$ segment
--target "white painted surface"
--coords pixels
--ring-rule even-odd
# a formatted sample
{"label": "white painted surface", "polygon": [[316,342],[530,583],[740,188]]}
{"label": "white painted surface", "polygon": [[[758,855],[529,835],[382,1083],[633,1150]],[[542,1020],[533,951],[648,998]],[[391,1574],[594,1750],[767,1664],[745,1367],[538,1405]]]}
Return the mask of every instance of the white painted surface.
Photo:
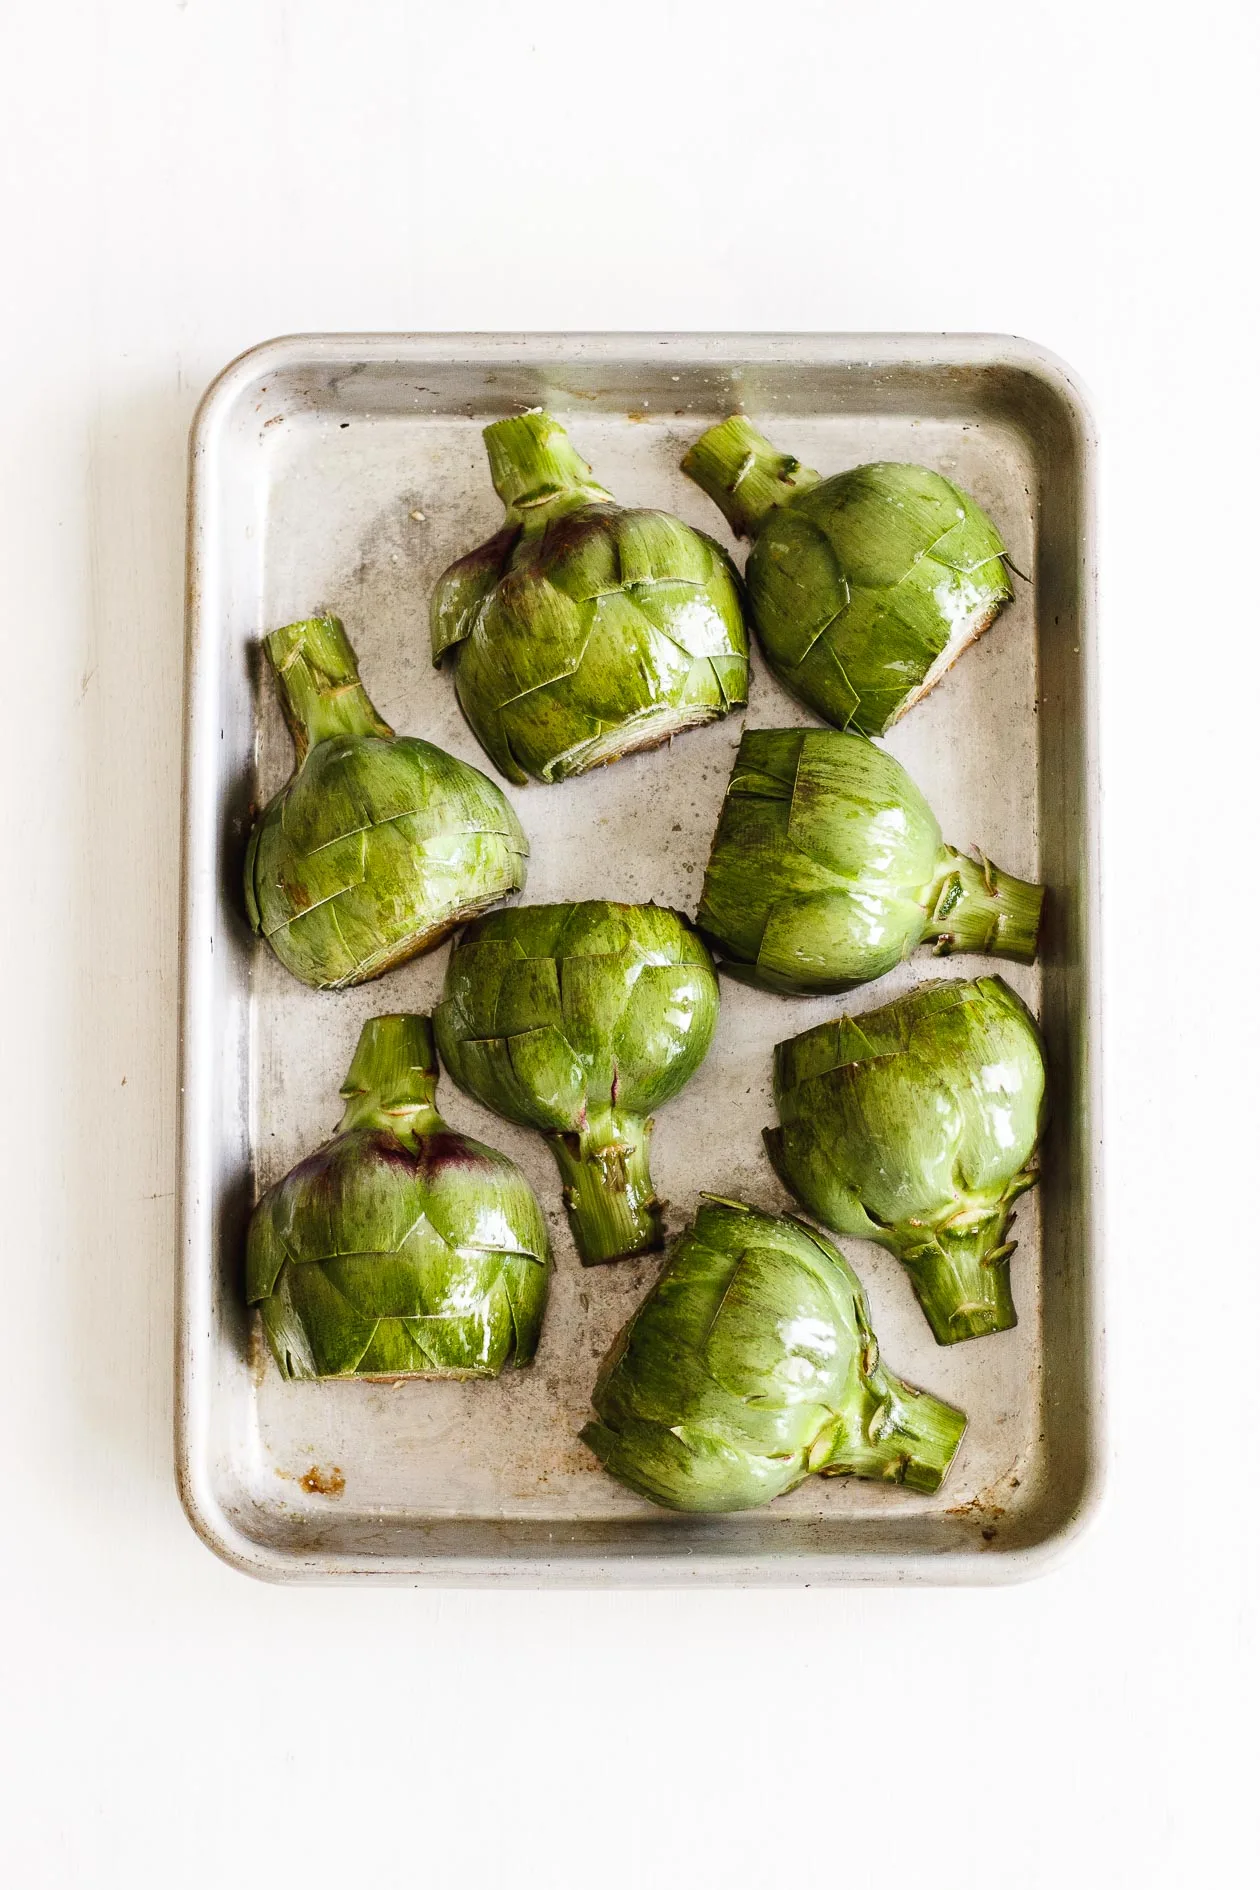
{"label": "white painted surface", "polygon": [[[3,748],[4,1310],[0,1861],[24,1887],[335,1883],[376,1872],[462,1886],[791,1887],[873,1874],[948,1890],[1196,1886],[1244,1878],[1254,1785],[1256,1240],[1256,995],[1242,947],[1255,932],[1253,487],[1256,16],[1234,4],[919,4],[547,6],[68,0],[7,22],[0,457],[6,723]],[[253,1586],[209,1557],[177,1509],[169,1461],[183,439],[199,387],[238,348],[286,329],[517,327],[1010,329],[1054,346],[1092,385],[1104,441],[1103,646],[1113,1476],[1102,1518],[1057,1574],[1015,1591],[735,1594],[295,1592]]]}

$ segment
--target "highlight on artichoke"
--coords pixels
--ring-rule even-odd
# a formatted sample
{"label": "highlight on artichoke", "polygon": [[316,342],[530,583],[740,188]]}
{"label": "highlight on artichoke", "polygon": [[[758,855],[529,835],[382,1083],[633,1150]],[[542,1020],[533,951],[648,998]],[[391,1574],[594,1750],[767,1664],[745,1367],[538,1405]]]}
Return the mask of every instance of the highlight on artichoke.
{"label": "highlight on artichoke", "polygon": [[339,989],[368,981],[435,945],[462,921],[522,889],[529,843],[500,789],[483,773],[423,739],[396,736],[375,710],[360,682],[355,655],[339,618],[323,616],[287,625],[264,639],[295,748],[295,773],[255,821],[245,864],[245,896],[250,923],[292,974],[316,989]]}
{"label": "highlight on artichoke", "polygon": [[1038,1179],[1035,1157],[1045,1112],[1045,1072],[1040,1034],[1026,1006],[999,977],[928,984],[874,1011],[823,1024],[775,1047],[774,1090],[781,1126],[765,1131],[765,1144],[778,1175],[811,1214],[837,1233],[876,1241],[902,1259],[938,1343],[947,1344],[1005,1330],[1017,1324],[1010,1283],[1010,1258],[1016,1244],[1006,1238],[1014,1200]]}
{"label": "highlight on artichoke", "polygon": [[435,590],[430,611],[434,664],[450,661],[460,704],[478,739],[500,772],[512,782],[559,782],[723,716],[747,701],[749,665],[738,578],[726,554],[713,540],[661,510],[620,508],[600,485],[552,416],[537,411],[495,422],[484,430],[493,483],[506,508],[506,524],[496,536],[449,567]]}
{"label": "highlight on artichoke", "polygon": [[802,1222],[763,1213],[742,1204],[707,1196],[692,1225],[678,1238],[656,1283],[614,1343],[598,1375],[592,1399],[597,1416],[580,1434],[608,1472],[626,1486],[657,1504],[676,1510],[719,1512],[758,1507],[794,1488],[810,1473],[884,1480],[927,1494],[940,1488],[967,1426],[963,1412],[894,1376],[882,1363],[863,1288],[838,1249]]}
{"label": "highlight on artichoke", "polygon": [[707,949],[681,916],[665,907],[591,902],[528,906],[491,914],[467,927],[451,951],[442,1003],[433,1014],[438,1045],[445,1066],[459,1086],[501,1116],[543,1132],[559,1167],[570,1224],[581,1260],[588,1266],[661,1248],[662,1214],[649,1169],[651,1112],[682,1090],[709,1050],[718,1016],[718,984]]}
{"label": "highlight on artichoke", "polygon": [[829,730],[746,730],[730,778],[705,877],[697,922],[732,977],[786,994],[840,993],[884,974],[929,939],[939,955],[968,950],[1030,963],[1035,954],[1044,889],[999,870],[982,855],[970,859],[943,842],[936,818],[904,769],[892,756],[861,736]]}
{"label": "highlight on artichoke", "polygon": [[682,462],[683,470],[719,505],[736,534],[754,539],[744,576],[750,614],[771,670],[791,693],[834,726],[880,735],[934,686],[967,646],[988,628],[1012,593],[996,528],[976,503],[944,477],[918,464],[873,463],[824,479],[789,455],[780,453],[740,414],[704,433]]}
{"label": "highlight on artichoke", "polygon": [[246,1289],[248,1303],[259,1307],[269,1348],[284,1378],[491,1378],[508,1365],[527,1366],[534,1356],[548,1293],[550,1250],[542,1212],[524,1175],[506,1156],[448,1128],[435,1107],[437,1068],[429,1019],[422,1015],[391,1015],[367,1021],[341,1092],[347,1106],[334,1137],[265,1193],[254,1210],[247,1238]]}

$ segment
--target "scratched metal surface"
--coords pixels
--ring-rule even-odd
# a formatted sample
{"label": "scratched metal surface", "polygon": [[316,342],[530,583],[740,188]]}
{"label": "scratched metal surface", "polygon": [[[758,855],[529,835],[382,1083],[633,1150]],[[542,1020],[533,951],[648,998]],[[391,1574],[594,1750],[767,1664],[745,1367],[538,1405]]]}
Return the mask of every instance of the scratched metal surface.
{"label": "scratched metal surface", "polygon": [[[181,1486],[194,1526],[225,1557],[259,1575],[410,1580],[985,1580],[1029,1572],[1069,1538],[1097,1489],[1100,1351],[1096,1304],[1096,1071],[1092,1063],[1093,772],[1089,667],[1091,453],[1088,422],[1065,373],[1022,344],[987,338],[301,338],[254,351],[215,384],[194,432],[191,500],[184,1025],[184,1188],[178,1445]],[[250,801],[270,796],[291,771],[291,748],[256,645],[263,630],[325,608],[344,617],[371,697],[390,723],[488,768],[427,648],[427,597],[440,570],[499,524],[479,429],[496,415],[546,403],[622,502],[663,505],[721,538],[724,522],[676,468],[697,432],[738,402],[783,446],[826,473],[873,458],[921,460],[964,485],[996,519],[1020,578],[999,622],[888,738],[937,811],[945,836],[1051,888],[1046,953],[1037,968],[1001,967],[1043,1018],[1054,1064],[1055,1115],[1043,1183],[1015,1211],[1017,1329],[984,1341],[937,1349],[895,1259],[865,1242],[844,1243],[867,1288],[884,1356],[896,1371],[965,1407],[971,1425],[945,1488],[933,1498],[857,1481],[813,1479],[765,1511],[722,1519],[669,1517],[615,1485],[578,1441],[598,1360],[656,1272],[656,1259],[582,1271],[569,1238],[551,1158],[540,1139],[487,1113],[444,1080],[438,1100],[453,1124],[507,1151],[528,1173],[549,1216],[557,1263],[537,1364],[488,1384],[283,1384],[240,1305],[240,1241],[250,1202],[335,1126],[339,1085],[363,1019],[381,1010],[430,1009],[440,993],[446,947],[350,994],[310,993],[249,939],[240,913],[239,868]],[[533,844],[526,899],[653,898],[693,912],[742,717],[732,719],[558,788],[507,788]],[[784,1000],[723,981],[719,1036],[702,1072],[656,1120],[653,1173],[677,1229],[705,1189],[774,1209],[790,1205],[763,1156],[772,1044],[840,1009],[839,1000]],[[864,1009],[921,979],[978,973],[988,961],[921,956],[847,1002]],[[755,659],[748,725],[811,724]]]}

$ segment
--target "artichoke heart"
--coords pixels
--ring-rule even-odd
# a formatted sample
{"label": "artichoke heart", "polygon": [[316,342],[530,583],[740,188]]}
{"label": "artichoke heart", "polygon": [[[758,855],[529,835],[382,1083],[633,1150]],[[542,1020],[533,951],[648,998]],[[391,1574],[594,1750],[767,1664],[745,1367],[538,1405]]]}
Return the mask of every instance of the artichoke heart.
{"label": "artichoke heart", "polygon": [[660,510],[622,509],[594,479],[556,420],[542,412],[493,422],[484,432],[494,485],[506,508],[507,524],[496,536],[450,566],[438,583],[431,604],[432,660],[449,662],[464,715],[495,766],[509,780],[553,783],[666,741],[676,734],[720,717],[747,701],[748,649],[737,576],[725,552],[710,538]]}
{"label": "artichoke heart", "polygon": [[745,982],[793,995],[842,992],[883,975],[928,939],[939,955],[968,950],[1028,962],[1035,956],[1043,889],[1001,871],[981,855],[975,860],[944,844],[934,815],[906,772],[892,756],[862,736],[830,730],[745,730],[730,779],[705,876],[697,924],[719,954],[722,970]]}
{"label": "artichoke heart", "polygon": [[599,1372],[591,1400],[598,1417],[581,1434],[610,1475],[656,1504],[679,1511],[720,1512],[759,1507],[799,1485],[811,1473],[878,1479],[930,1494],[940,1488],[967,1426],[963,1412],[897,1378],[883,1366],[861,1284],[838,1249],[802,1222],[760,1212],[743,1204],[706,1196],[692,1224],[675,1242],[658,1280],[617,1338]]}
{"label": "artichoke heart", "polygon": [[864,465],[825,479],[776,449],[740,414],[703,434],[682,462],[683,469],[721,508],[736,534],[753,538],[745,575],[749,613],[770,668],[792,694],[835,727],[880,735],[929,691],[963,651],[990,626],[1012,593],[1001,538],[981,507],[943,476],[922,466],[895,462]]}
{"label": "artichoke heart", "polygon": [[773,1084],[780,1125],[764,1132],[767,1151],[780,1178],[812,1215],[839,1234],[874,1240],[901,1258],[938,1343],[948,1344],[1005,1330],[1015,1325],[1007,1231],[1015,1199],[1038,1180],[1035,1158],[1045,1116],[1045,1061],[1037,1026],[1022,1000],[998,977],[929,983],[871,1012],[829,1021],[775,1047]]}
{"label": "artichoke heart", "polygon": [[283,1378],[495,1377],[507,1365],[527,1366],[534,1356],[547,1298],[551,1258],[545,1223],[535,1196],[521,1171],[504,1155],[448,1128],[435,1107],[437,1065],[429,1019],[421,1015],[393,1015],[367,1021],[341,1093],[346,1109],[335,1136],[260,1197],[249,1225],[246,1258],[246,1300],[259,1308],[267,1341]]}
{"label": "artichoke heart", "polygon": [[339,618],[327,616],[290,624],[264,640],[295,746],[295,772],[254,823],[245,865],[245,897],[251,924],[292,974],[314,988],[335,990],[366,982],[435,945],[463,920],[522,889],[529,843],[502,791],[482,772],[423,739],[397,736],[376,712],[360,682],[355,656]]}
{"label": "artichoke heart", "polygon": [[718,1017],[718,983],[707,949],[682,917],[668,908],[590,901],[573,904],[525,906],[488,915],[468,926],[452,949],[442,1001],[433,1016],[442,1062],[460,1087],[501,1116],[543,1132],[559,1167],[571,1227],[583,1265],[593,1265],[661,1248],[662,1215],[649,1170],[650,1112],[681,1091],[708,1052]]}

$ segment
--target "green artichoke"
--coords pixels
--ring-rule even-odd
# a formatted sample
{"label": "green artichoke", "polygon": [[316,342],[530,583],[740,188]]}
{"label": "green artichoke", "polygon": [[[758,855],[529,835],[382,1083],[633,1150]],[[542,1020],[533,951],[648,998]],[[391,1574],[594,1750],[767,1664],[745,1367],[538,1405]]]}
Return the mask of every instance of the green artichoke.
{"label": "green artichoke", "polygon": [[968,645],[989,627],[1011,593],[1001,539],[983,510],[944,477],[918,465],[878,462],[824,479],[775,449],[744,417],[735,415],[703,435],[682,462],[683,469],[720,506],[736,534],[754,538],[744,577],[750,614],[771,670],[792,694],[836,727],[879,735],[929,691]]}
{"label": "green artichoke", "polygon": [[522,889],[529,843],[500,789],[481,772],[420,738],[397,737],[376,712],[360,682],[355,656],[339,618],[326,616],[287,625],[264,640],[295,747],[295,773],[259,816],[251,835],[245,867],[245,894],[250,923],[294,976],[319,989],[339,989],[365,982],[435,945],[463,920]]}
{"label": "green artichoke", "polygon": [[1007,1329],[1017,1324],[1009,1277],[1013,1244],[1005,1238],[1015,1198],[1038,1180],[1034,1159],[1044,1118],[1045,1071],[1040,1036],[1026,1007],[1001,978],[925,984],[875,1011],[823,1024],[775,1047],[774,1085],[781,1126],[764,1131],[767,1150],[779,1176],[811,1214],[838,1233],[877,1241],[902,1259],[938,1343],[947,1344]]}
{"label": "green artichoke", "polygon": [[366,1023],[341,1093],[347,1106],[335,1136],[263,1195],[253,1213],[247,1238],[246,1289],[249,1304],[259,1306],[269,1347],[285,1379],[321,1377],[494,1377],[507,1365],[527,1366],[534,1356],[548,1292],[550,1249],[541,1210],[523,1174],[506,1156],[448,1128],[434,1106],[437,1068],[429,1019],[416,1014],[375,1017]]}
{"label": "green artichoke", "polygon": [[616,1339],[599,1373],[591,1400],[599,1419],[583,1429],[582,1437],[612,1476],[651,1501],[679,1511],[732,1511],[759,1506],[795,1487],[811,1472],[881,1479],[929,1493],[940,1488],[967,1425],[963,1412],[899,1380],[882,1366],[863,1288],[840,1252],[803,1223],[709,1196],[672,1250],[654,1287]]}
{"label": "green artichoke", "polygon": [[708,951],[680,915],[664,908],[591,901],[576,904],[528,906],[489,915],[468,927],[451,951],[443,998],[433,1017],[442,1060],[459,1086],[507,1119],[542,1131],[557,1161],[573,1234],[583,1264],[592,1265],[660,1248],[663,1220],[649,1170],[650,1112],[679,1093],[709,1049],[718,1015],[718,986]]}
{"label": "green artichoke", "polygon": [[507,509],[507,524],[495,537],[451,566],[440,579],[430,607],[434,664],[450,658],[460,704],[474,732],[499,771],[512,782],[563,780],[723,716],[747,701],[748,651],[737,577],[724,551],[712,540],[662,511],[618,508],[550,415],[532,413],[494,423],[484,430],[493,482]]}
{"label": "green artichoke", "polygon": [[746,730],[730,778],[705,877],[697,924],[722,957],[722,970],[746,982],[790,994],[838,993],[883,975],[928,938],[938,953],[985,952],[1029,963],[1035,954],[1043,889],[1004,873],[981,856],[974,861],[945,844],[929,806],[896,759],[861,736],[829,730]]}

